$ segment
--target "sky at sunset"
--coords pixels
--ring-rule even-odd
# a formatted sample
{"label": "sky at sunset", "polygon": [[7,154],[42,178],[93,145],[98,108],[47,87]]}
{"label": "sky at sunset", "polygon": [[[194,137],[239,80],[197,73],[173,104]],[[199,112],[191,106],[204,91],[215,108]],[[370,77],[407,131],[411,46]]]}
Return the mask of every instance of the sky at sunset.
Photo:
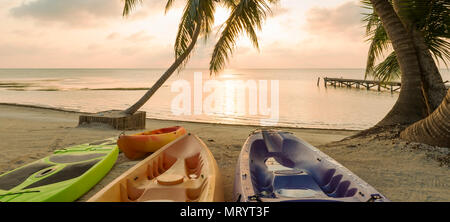
{"label": "sky at sunset", "polygon": [[[3,32],[0,36],[0,68],[167,68],[174,59],[173,44],[185,1],[178,0],[172,10],[164,14],[165,0],[147,0],[126,18],[122,17],[123,3],[119,0],[9,0],[0,3],[0,28]],[[281,0],[273,9],[273,15],[269,17],[258,36],[260,41],[260,50],[253,49],[245,34],[238,42],[237,49],[226,68],[364,68],[368,46],[364,36],[364,25],[361,21],[363,11],[358,0]],[[207,42],[199,41],[188,67],[193,68],[207,68],[213,48],[214,41],[217,37],[215,31]],[[225,21],[227,14],[226,9],[218,8],[216,14],[216,29]]]}

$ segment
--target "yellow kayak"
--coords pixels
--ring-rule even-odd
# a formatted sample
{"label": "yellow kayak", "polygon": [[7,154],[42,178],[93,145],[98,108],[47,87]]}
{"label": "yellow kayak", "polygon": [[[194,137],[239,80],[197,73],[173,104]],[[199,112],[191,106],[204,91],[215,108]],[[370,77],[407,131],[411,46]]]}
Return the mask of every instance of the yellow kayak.
{"label": "yellow kayak", "polygon": [[224,201],[222,181],[217,164],[212,154],[205,144],[196,136],[191,134],[187,134],[173,141],[146,158],[130,169],[112,182],[87,201],[92,202],[165,202],[169,201],[178,202],[215,202]]}

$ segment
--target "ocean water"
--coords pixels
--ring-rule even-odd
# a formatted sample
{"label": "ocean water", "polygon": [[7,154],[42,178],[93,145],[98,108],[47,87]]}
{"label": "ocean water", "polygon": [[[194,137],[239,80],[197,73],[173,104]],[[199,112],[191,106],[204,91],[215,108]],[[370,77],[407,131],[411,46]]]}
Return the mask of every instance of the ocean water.
{"label": "ocean water", "polygon": [[[151,118],[232,124],[244,124],[261,125],[261,121],[268,118],[275,113],[275,108],[271,93],[276,91],[271,84],[270,80],[278,80],[278,114],[275,122],[276,126],[339,129],[353,129],[358,130],[365,129],[375,124],[384,117],[394,104],[398,96],[397,92],[370,90],[365,89],[324,87],[322,78],[318,87],[317,83],[318,77],[338,77],[360,79],[364,79],[364,69],[249,69],[225,70],[222,74],[215,76],[210,76],[208,70],[196,69],[187,69],[173,75],[160,90],[140,109],[147,112],[147,117]],[[12,103],[42,106],[87,112],[96,112],[115,109],[125,109],[139,99],[153,84],[165,70],[161,69],[0,69],[0,103]],[[212,91],[206,92],[200,87],[202,98],[196,97],[194,78],[194,72],[203,72],[203,83],[215,79],[224,90],[217,94],[212,105],[217,108],[213,113],[195,112],[194,107],[199,104],[204,104],[208,97],[212,98]],[[237,84],[237,80],[248,81],[256,83],[258,93],[256,113],[251,113],[249,106],[250,102],[249,91],[243,96],[234,91],[233,86]],[[181,93],[173,90],[174,85],[181,83],[190,86],[183,91],[190,96],[180,97]],[[173,111],[173,103],[191,111],[180,115]],[[181,98],[190,98],[190,109],[183,103],[174,103]],[[441,70],[444,81],[450,80],[450,70]],[[261,80],[267,80],[267,91],[259,95],[259,90],[264,88]],[[245,105],[245,112],[238,112],[239,105]],[[260,107],[266,100],[268,110]],[[241,98],[246,96],[245,104],[239,103]],[[264,93],[268,99],[263,99]]]}

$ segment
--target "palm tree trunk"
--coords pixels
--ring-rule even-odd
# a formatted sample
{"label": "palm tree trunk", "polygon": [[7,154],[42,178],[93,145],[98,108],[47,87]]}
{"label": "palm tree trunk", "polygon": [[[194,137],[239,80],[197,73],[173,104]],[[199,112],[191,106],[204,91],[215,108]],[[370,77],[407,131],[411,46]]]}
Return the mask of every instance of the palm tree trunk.
{"label": "palm tree trunk", "polygon": [[414,45],[416,49],[416,53],[418,58],[420,67],[422,83],[422,93],[428,109],[428,114],[430,114],[440,105],[446,94],[447,90],[444,83],[441,75],[432,56],[430,51],[421,32],[415,28],[407,18],[402,17],[403,11],[408,10],[407,7],[410,5],[405,3],[411,0],[394,0],[393,3],[394,9],[398,14],[400,19],[411,36],[412,36]]}
{"label": "palm tree trunk", "polygon": [[426,100],[430,114],[439,106],[445,97],[447,90],[444,82],[441,76],[434,60],[427,46],[424,41],[423,35],[414,29],[413,33],[414,42],[417,48],[418,57],[421,68],[422,83],[422,87],[423,95]]}
{"label": "palm tree trunk", "polygon": [[371,0],[372,3],[376,12],[380,18],[387,33],[392,43],[392,45],[396,53],[402,75],[401,76],[402,85],[398,100],[390,111],[376,126],[381,127],[395,125],[399,124],[404,125],[409,125],[422,119],[428,115],[428,111],[426,103],[422,94],[422,87],[421,70],[413,40],[404,26],[399,17],[388,0]]}
{"label": "palm tree trunk", "polygon": [[400,135],[401,138],[410,141],[418,142],[444,147],[450,147],[450,91],[449,89],[446,96],[440,105],[431,115],[424,119],[420,121],[415,123],[404,130]]}
{"label": "palm tree trunk", "polygon": [[186,50],[180,55],[168,69],[148,91],[134,104],[124,111],[124,113],[129,115],[133,114],[143,106],[153,95],[167,80],[183,62],[186,59],[193,49],[196,43],[200,33],[201,29],[201,21],[198,21],[190,44]]}

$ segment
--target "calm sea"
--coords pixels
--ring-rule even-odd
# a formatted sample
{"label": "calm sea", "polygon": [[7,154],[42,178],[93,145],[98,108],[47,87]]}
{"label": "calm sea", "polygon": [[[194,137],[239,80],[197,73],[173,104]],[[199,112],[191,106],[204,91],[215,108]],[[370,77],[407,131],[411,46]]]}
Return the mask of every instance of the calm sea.
{"label": "calm sea", "polygon": [[[203,81],[216,80],[225,85],[235,80],[254,81],[259,84],[259,80],[279,80],[279,117],[278,126],[338,129],[365,129],[375,124],[384,117],[396,101],[398,94],[387,91],[380,91],[373,90],[324,87],[322,79],[317,87],[317,77],[336,77],[364,79],[364,69],[263,69],[259,70],[247,69],[227,70],[217,76],[209,76],[208,70],[194,69],[188,69],[179,73],[175,73],[142,109],[147,112],[149,118],[233,124],[245,124],[260,125],[260,120],[269,116],[259,113],[251,114],[247,110],[244,114],[235,112],[238,98],[229,90],[225,90],[220,101],[223,110],[212,114],[175,115],[172,111],[171,106],[174,99],[179,98],[180,93],[171,91],[173,81],[186,80],[191,88],[191,103],[194,107],[194,85],[193,80],[194,72],[203,72]],[[0,103],[15,103],[67,109],[86,112],[95,112],[116,109],[124,109],[133,103],[145,93],[145,88],[149,88],[165,70],[161,69],[0,69]],[[441,70],[444,80],[450,80],[450,70]],[[272,104],[268,93],[268,108]],[[208,98],[208,93],[204,92],[203,99]],[[268,84],[269,90],[272,85]]]}

